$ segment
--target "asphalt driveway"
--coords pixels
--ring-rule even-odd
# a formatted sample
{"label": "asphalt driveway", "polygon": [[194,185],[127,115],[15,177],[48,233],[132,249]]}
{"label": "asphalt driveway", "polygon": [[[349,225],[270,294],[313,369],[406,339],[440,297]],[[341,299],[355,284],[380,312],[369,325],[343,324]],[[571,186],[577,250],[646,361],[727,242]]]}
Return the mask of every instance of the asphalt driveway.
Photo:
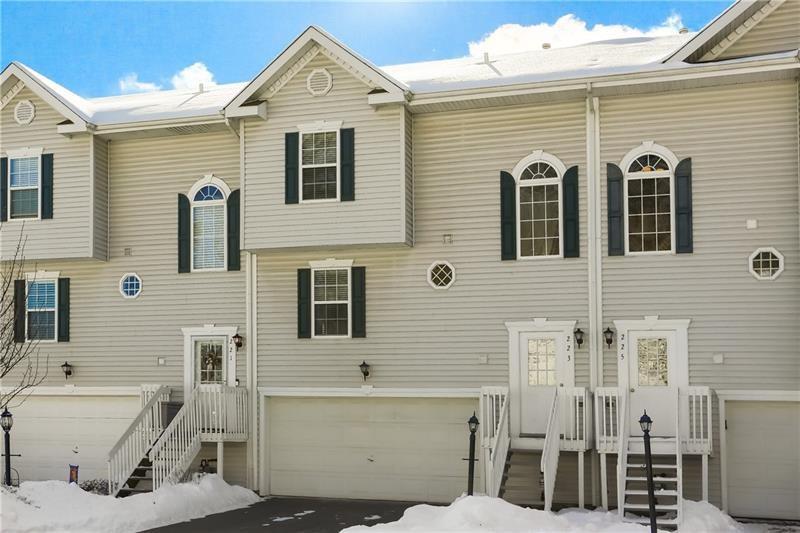
{"label": "asphalt driveway", "polygon": [[370,500],[347,500],[312,498],[271,497],[249,507],[227,512],[151,530],[151,532],[166,533],[244,532],[277,533],[320,533],[337,532],[344,528],[355,525],[373,525],[379,523],[395,521],[401,517],[406,508],[417,504],[413,502],[380,501]]}

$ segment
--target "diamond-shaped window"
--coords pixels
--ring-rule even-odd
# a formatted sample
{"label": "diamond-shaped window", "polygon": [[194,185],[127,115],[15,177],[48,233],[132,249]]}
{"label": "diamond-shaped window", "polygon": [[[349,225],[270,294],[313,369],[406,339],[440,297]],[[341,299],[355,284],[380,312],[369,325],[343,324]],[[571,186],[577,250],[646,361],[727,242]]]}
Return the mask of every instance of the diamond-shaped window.
{"label": "diamond-shaped window", "polygon": [[428,269],[428,283],[435,289],[448,289],[455,282],[455,270],[452,264],[446,261],[435,261]]}

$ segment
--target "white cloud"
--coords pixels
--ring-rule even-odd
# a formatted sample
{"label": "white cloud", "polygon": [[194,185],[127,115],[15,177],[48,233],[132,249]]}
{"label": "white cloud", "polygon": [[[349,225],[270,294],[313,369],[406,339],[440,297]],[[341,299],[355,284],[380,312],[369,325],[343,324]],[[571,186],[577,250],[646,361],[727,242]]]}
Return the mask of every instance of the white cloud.
{"label": "white cloud", "polygon": [[213,74],[203,62],[195,62],[172,76],[171,80],[172,84],[175,89],[197,89],[202,82],[205,88],[216,85]]}
{"label": "white cloud", "polygon": [[147,82],[139,81],[137,73],[129,73],[118,80],[119,89],[122,94],[126,94],[144,92],[148,92],[160,90],[161,86],[151,82]]}
{"label": "white cloud", "polygon": [[495,55],[542,49],[542,43],[549,43],[552,48],[568,47],[584,43],[634,37],[653,37],[677,34],[683,26],[681,16],[673,13],[659,25],[645,30],[639,28],[618,24],[609,25],[597,24],[589,28],[587,23],[573,14],[565,14],[552,24],[542,23],[525,26],[517,24],[503,24],[477,42],[469,42],[469,53],[473,56],[480,56],[485,52]]}

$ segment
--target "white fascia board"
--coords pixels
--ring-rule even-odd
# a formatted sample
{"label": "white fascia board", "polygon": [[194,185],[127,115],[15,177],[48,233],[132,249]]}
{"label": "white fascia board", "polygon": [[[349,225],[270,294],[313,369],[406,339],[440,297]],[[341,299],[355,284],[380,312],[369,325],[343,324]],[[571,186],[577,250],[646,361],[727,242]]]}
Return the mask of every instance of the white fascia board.
{"label": "white fascia board", "polygon": [[70,123],[68,124],[63,124],[57,125],[57,133],[64,135],[69,135],[79,133],[83,133],[88,132],[94,129],[89,127],[91,126],[85,123],[81,124]]}
{"label": "white fascia board", "polygon": [[[40,396],[112,396],[132,396],[139,397],[141,393],[141,387],[135,386],[75,386],[70,384],[62,386],[37,386],[27,389],[24,393],[25,395]],[[11,392],[13,388],[9,387],[3,387],[3,393]]]}
{"label": "white fascia board", "polygon": [[662,63],[675,63],[682,62],[710,40],[751,6],[756,0],[736,0],[733,4],[704,27],[693,37],[680,48],[664,59]]}
{"label": "white fascia board", "polygon": [[270,63],[227,104],[223,108],[227,114],[229,109],[241,106],[284,67],[294,61],[307,45],[312,41],[338,55],[347,58],[354,68],[376,85],[391,93],[403,93],[407,90],[403,84],[392,78],[345,46],[322,30],[314,26],[310,26],[302,33]]}
{"label": "white fascia board", "polygon": [[233,107],[225,110],[224,113],[226,118],[237,118],[258,117],[263,120],[267,120],[267,102],[265,101],[255,105],[250,105]]}
{"label": "white fascia board", "polygon": [[41,98],[49,105],[58,111],[61,115],[70,120],[76,125],[85,125],[89,122],[82,114],[64,101],[56,94],[52,92],[17,64],[12,62],[0,74],[0,86],[12,75],[25,83],[25,85]]}
{"label": "white fascia board", "polygon": [[368,94],[368,104],[372,106],[376,106],[401,103],[402,104],[407,103],[407,96],[403,93],[399,93],[384,92],[380,93]]}
{"label": "white fascia board", "polygon": [[162,129],[171,127],[175,127],[214,124],[225,124],[225,118],[219,113],[214,115],[209,115],[185,118],[155,120],[149,121],[119,123],[96,126],[94,130],[96,134],[105,134],[129,132],[143,130]]}

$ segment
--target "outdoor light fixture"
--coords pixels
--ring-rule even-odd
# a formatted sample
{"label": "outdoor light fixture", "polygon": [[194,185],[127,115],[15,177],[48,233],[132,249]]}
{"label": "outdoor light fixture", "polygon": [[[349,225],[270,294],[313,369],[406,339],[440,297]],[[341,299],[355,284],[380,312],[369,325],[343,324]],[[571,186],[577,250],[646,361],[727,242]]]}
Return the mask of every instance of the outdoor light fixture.
{"label": "outdoor light fixture", "polygon": [[241,348],[243,345],[243,338],[240,334],[236,333],[231,338],[232,341],[237,350]]}
{"label": "outdoor light fixture", "polygon": [[13,425],[13,417],[6,407],[3,412],[0,416],[0,426],[5,433],[9,432]]}
{"label": "outdoor light fixture", "polygon": [[614,341],[614,331],[609,327],[607,327],[603,332],[604,338],[607,345],[610,348]]}
{"label": "outdoor light fixture", "polygon": [[577,344],[578,348],[580,348],[584,341],[584,332],[579,328],[577,328],[574,332],[574,336],[576,344]]}
{"label": "outdoor light fixture", "polygon": [[65,363],[61,365],[61,368],[65,376],[65,379],[68,379],[72,374],[72,365],[65,361]]}
{"label": "outdoor light fixture", "polygon": [[359,366],[361,372],[363,376],[364,382],[370,375],[370,365],[365,362],[367,361],[363,361]]}
{"label": "outdoor light fixture", "polygon": [[475,434],[477,430],[479,425],[479,421],[474,411],[473,414],[469,419],[468,422],[470,433]]}
{"label": "outdoor light fixture", "polygon": [[10,445],[10,431],[13,425],[13,416],[8,410],[6,405],[3,412],[0,416],[0,425],[5,433],[4,435],[5,455],[5,466],[4,470],[5,476],[5,483],[7,486],[11,486],[11,464],[10,460],[11,456]]}
{"label": "outdoor light fixture", "polygon": [[647,414],[645,410],[643,415],[640,417],[639,422],[641,429],[643,433],[649,433],[651,429],[652,424],[652,420]]}
{"label": "outdoor light fixture", "polygon": [[476,460],[475,456],[476,438],[476,433],[479,425],[479,421],[474,411],[473,414],[468,421],[468,425],[470,433],[469,438],[469,457],[466,459],[469,461],[468,470],[468,486],[467,493],[470,497],[473,495],[474,481],[474,469]]}

